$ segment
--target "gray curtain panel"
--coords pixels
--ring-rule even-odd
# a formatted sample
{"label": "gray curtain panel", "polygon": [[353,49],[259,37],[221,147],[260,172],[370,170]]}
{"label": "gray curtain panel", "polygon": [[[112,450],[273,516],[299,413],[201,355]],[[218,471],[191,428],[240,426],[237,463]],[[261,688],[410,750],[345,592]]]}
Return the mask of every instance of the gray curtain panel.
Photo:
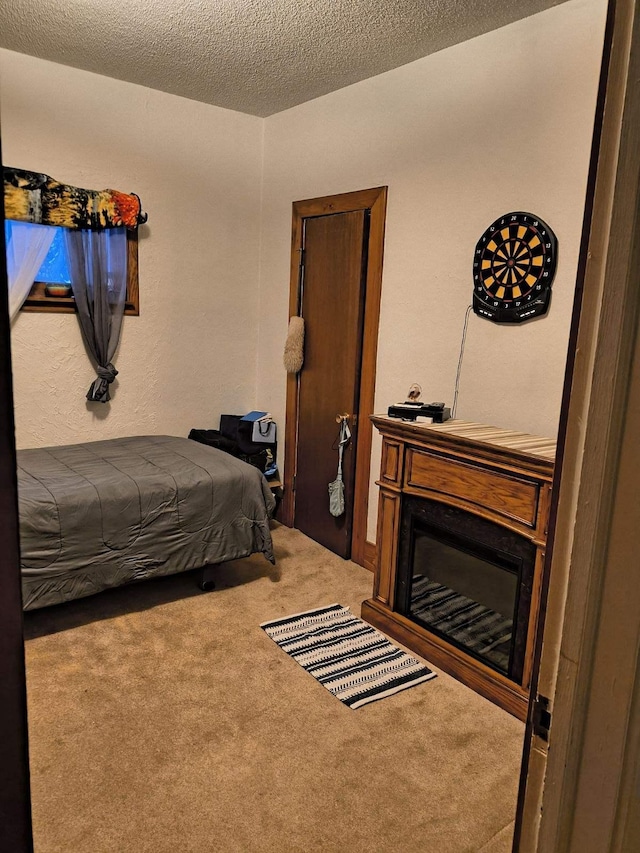
{"label": "gray curtain panel", "polygon": [[113,228],[96,231],[82,230],[67,230],[66,237],[71,283],[76,304],[78,318],[84,340],[95,362],[97,375],[86,396],[89,401],[106,402],[110,400],[109,386],[117,375],[117,371],[111,362],[118,344],[126,300],[126,285],[127,241],[125,228]]}

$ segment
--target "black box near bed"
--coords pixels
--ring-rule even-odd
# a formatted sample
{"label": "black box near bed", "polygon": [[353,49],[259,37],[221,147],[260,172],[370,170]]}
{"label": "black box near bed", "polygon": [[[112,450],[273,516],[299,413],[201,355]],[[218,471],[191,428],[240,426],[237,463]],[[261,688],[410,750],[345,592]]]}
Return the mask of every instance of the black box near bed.
{"label": "black box near bed", "polygon": [[190,570],[260,552],[274,562],[269,521],[276,502],[260,470],[220,450],[184,438],[168,436],[139,436],[80,444],[18,451],[18,477],[23,607],[27,610],[64,602],[133,581]]}

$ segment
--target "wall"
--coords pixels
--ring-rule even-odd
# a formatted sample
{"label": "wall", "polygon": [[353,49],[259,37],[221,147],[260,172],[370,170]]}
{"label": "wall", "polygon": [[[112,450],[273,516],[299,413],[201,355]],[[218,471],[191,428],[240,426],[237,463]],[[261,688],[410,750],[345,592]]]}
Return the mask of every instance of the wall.
{"label": "wall", "polygon": [[[501,214],[515,210],[529,211],[545,219],[559,238],[559,260],[549,315],[517,327],[500,326],[471,315],[460,385],[457,417],[544,435],[556,435],[576,271],[606,7],[605,0],[573,0],[545,12],[266,119],[261,274],[261,302],[258,383],[260,401],[284,424],[285,382],[281,353],[287,325],[291,205],[292,201],[382,185],[389,187],[375,407],[379,412],[403,397],[413,381],[422,384],[425,399],[452,402],[465,311],[471,300],[473,247],[482,233]],[[374,540],[376,496],[372,485],[368,537]],[[378,475],[380,443],[373,441],[372,480]]]}
{"label": "wall", "polygon": [[244,411],[255,407],[257,304],[262,120],[82,71],[2,50],[0,56],[2,142],[4,163],[47,173],[61,181],[90,188],[110,187],[139,194],[150,221],[140,232],[140,317],[125,317],[120,346],[114,361],[119,372],[111,404],[88,404],[84,396],[95,374],[86,355],[75,315],[19,314],[11,329],[18,447],[74,442],[127,434],[166,433],[186,435],[190,427],[216,427],[220,411]]}

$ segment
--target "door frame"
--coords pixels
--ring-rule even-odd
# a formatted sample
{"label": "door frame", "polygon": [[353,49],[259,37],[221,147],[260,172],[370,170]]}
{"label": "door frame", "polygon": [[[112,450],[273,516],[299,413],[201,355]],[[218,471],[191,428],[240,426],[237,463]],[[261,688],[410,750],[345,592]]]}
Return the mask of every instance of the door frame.
{"label": "door frame", "polygon": [[[366,541],[369,493],[372,435],[372,425],[368,417],[373,413],[381,292],[387,193],[387,186],[293,202],[292,207],[292,233],[289,304],[289,316],[298,315],[300,308],[300,293],[299,282],[304,218],[366,210],[370,213],[362,350],[359,392],[359,404],[356,416],[357,432],[351,554],[351,561],[373,570],[375,558],[375,545]],[[295,507],[294,479],[297,451],[298,397],[299,374],[287,374],[284,467],[284,494],[279,517],[284,524],[290,527],[294,525]]]}
{"label": "door frame", "polygon": [[599,109],[602,117],[601,136],[597,125],[590,181],[594,198],[587,200],[579,286],[583,286],[582,304],[570,357],[575,360],[565,388],[564,454],[560,480],[546,623],[538,643],[539,693],[549,696],[551,717],[548,742],[536,735],[528,721],[513,851],[567,853],[635,850],[640,840],[640,823],[637,808],[637,769],[640,753],[639,594],[633,568],[640,545],[640,504],[636,496],[640,454],[636,446],[640,419],[640,276],[640,92],[636,82],[640,73],[640,15],[635,0],[609,0]]}
{"label": "door frame", "polygon": [[14,853],[33,853],[28,745],[27,710],[19,545],[17,482],[8,297],[4,232],[4,201],[0,200],[0,685],[0,850],[10,850]]}

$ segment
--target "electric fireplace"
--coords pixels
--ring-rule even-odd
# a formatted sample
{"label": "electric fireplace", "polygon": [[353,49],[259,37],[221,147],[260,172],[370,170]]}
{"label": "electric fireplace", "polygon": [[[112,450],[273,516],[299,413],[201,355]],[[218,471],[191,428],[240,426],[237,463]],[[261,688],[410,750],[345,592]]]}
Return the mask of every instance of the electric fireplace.
{"label": "electric fireplace", "polygon": [[543,574],[555,444],[553,440],[483,425],[455,420],[429,425],[405,422],[384,416],[371,417],[383,437],[373,597],[362,603],[362,617],[445,671],[520,718],[525,719]]}
{"label": "electric fireplace", "polygon": [[458,508],[420,497],[407,496],[402,506],[395,603],[397,611],[492,668],[515,680],[522,678],[536,548],[529,540],[492,522]]}

